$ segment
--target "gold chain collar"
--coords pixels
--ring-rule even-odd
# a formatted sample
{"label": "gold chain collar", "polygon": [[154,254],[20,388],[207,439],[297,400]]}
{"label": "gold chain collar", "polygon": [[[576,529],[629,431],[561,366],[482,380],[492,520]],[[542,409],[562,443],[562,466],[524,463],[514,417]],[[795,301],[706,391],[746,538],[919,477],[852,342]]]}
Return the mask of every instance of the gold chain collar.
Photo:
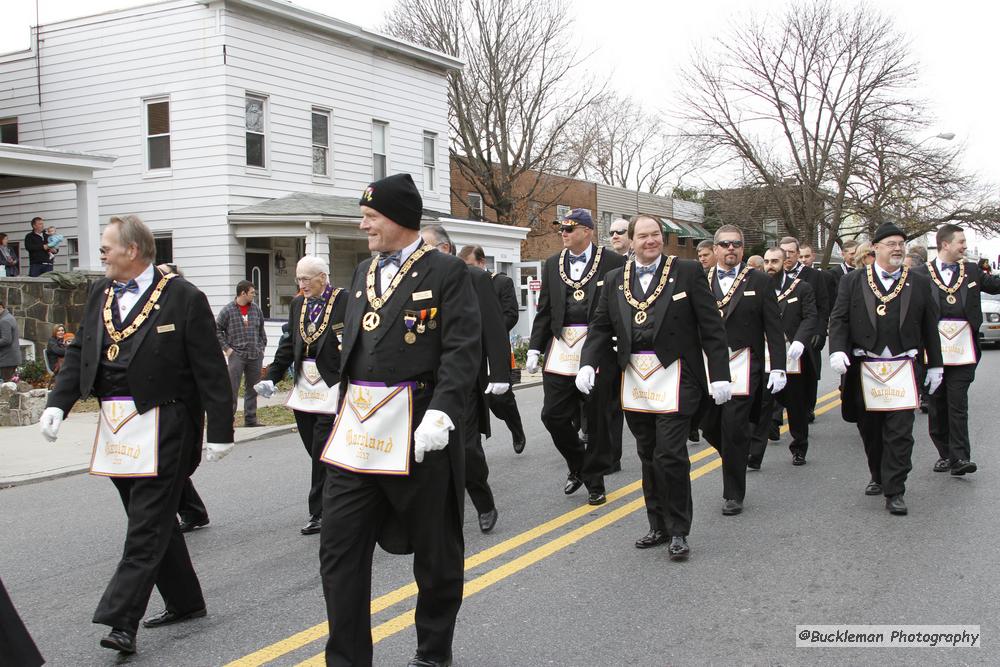
{"label": "gold chain collar", "polygon": [[379,310],[383,305],[387,303],[414,263],[430,251],[435,250],[434,246],[428,245],[423,245],[413,252],[401,266],[387,288],[383,292],[381,298],[377,295],[375,287],[378,268],[378,258],[373,258],[368,270],[366,278],[366,295],[371,308],[375,311]]}
{"label": "gold chain collar", "polygon": [[623,293],[628,303],[634,308],[638,310],[633,317],[636,324],[641,324],[645,322],[648,317],[646,311],[657,299],[660,295],[668,281],[668,277],[674,256],[666,256],[664,265],[659,282],[654,292],[646,299],[641,302],[634,298],[630,288],[631,269],[635,262],[634,257],[626,263],[623,278]]}
{"label": "gold chain collar", "polygon": [[777,301],[780,302],[787,298],[799,283],[801,279],[799,278],[795,278],[789,288],[777,297]]}
{"label": "gold chain collar", "polygon": [[[745,265],[743,270],[737,275],[727,293],[722,300],[717,300],[717,308],[721,311],[727,305],[746,276],[751,269],[750,265]],[[708,276],[708,281],[711,289],[717,269],[717,267],[713,267]]]}
{"label": "gold chain collar", "polygon": [[560,277],[565,284],[575,290],[580,290],[592,279],[598,269],[604,248],[602,247],[597,247],[590,271],[578,281],[572,281],[565,271],[565,256],[569,251],[565,247],[561,252],[559,258],[559,273]]}
{"label": "gold chain collar", "polygon": [[966,274],[964,261],[958,261],[958,278],[954,286],[950,287],[944,285],[937,274],[937,268],[932,260],[928,264],[930,277],[937,287],[948,295],[946,299],[949,304],[954,304],[958,301],[954,295],[959,289],[965,280]]}
{"label": "gold chain collar", "polygon": [[175,274],[163,275],[156,285],[150,297],[145,304],[139,314],[131,324],[121,331],[116,330],[113,320],[112,305],[115,297],[113,287],[113,283],[109,285],[106,292],[107,296],[103,311],[104,326],[109,336],[112,340],[112,344],[108,349],[106,355],[109,361],[113,361],[117,358],[119,351],[119,343],[131,336],[143,325],[155,307],[167,283],[177,275]]}
{"label": "gold chain collar", "polygon": [[305,325],[305,316],[308,309],[308,299],[304,299],[300,313],[299,328],[299,333],[304,343],[308,346],[320,338],[328,326],[334,303],[343,288],[335,288],[331,294],[327,302],[323,317],[318,327],[315,327],[312,334],[307,333]]}
{"label": "gold chain collar", "polygon": [[867,266],[866,271],[868,284],[874,294],[881,302],[876,309],[876,313],[880,316],[884,316],[887,311],[887,305],[900,295],[908,275],[908,268],[902,265],[900,277],[894,290],[888,295],[883,295],[875,283],[874,264]]}

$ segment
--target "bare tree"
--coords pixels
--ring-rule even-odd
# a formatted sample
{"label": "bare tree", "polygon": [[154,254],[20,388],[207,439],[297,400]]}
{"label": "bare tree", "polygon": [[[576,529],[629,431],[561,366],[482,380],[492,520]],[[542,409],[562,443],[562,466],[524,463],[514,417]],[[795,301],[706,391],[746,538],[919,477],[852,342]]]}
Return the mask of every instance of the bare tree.
{"label": "bare tree", "polygon": [[704,157],[690,138],[670,133],[662,115],[645,110],[633,100],[617,94],[609,94],[574,121],[567,133],[565,148],[560,152],[564,161],[563,171],[569,176],[580,177],[627,189],[659,194],[669,194],[688,175],[704,164]]}
{"label": "bare tree", "polygon": [[485,206],[495,211],[498,223],[513,224],[525,217],[531,202],[544,207],[556,201],[562,193],[545,175],[555,167],[566,126],[587,110],[602,92],[601,87],[586,81],[580,67],[582,60],[563,0],[399,0],[389,14],[384,29],[392,35],[465,59],[465,70],[449,77],[449,98],[452,153],[459,170],[483,197]]}

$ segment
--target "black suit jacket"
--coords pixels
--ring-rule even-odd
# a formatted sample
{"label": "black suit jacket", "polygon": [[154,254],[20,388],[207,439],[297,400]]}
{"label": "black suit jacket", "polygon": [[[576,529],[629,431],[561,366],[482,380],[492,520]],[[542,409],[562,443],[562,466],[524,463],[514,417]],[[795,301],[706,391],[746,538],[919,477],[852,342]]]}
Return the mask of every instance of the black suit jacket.
{"label": "black suit jacket", "polygon": [[[341,371],[340,336],[342,332],[345,312],[348,299],[346,289],[336,294],[328,326],[319,339],[309,347],[309,356],[315,358],[318,371],[328,387],[333,387],[340,383]],[[302,308],[306,301],[305,297],[300,295],[294,298],[290,304],[289,317],[287,324],[287,335],[282,334],[273,361],[269,366],[266,379],[276,383],[283,379],[289,367],[293,367],[294,377],[297,382],[302,366],[302,362],[306,357],[306,347],[299,329],[299,320]]]}
{"label": "black suit jacket", "polygon": [[[552,338],[559,336],[564,325],[566,297],[570,289],[561,279],[559,273],[560,252],[549,257],[543,265],[541,290],[539,295],[538,306],[530,338],[529,349],[545,353]],[[610,250],[605,250],[602,254],[600,263],[594,276],[583,288],[587,296],[588,310],[588,320],[592,319],[596,310],[607,273],[612,270],[624,266],[625,258]],[[591,245],[591,258],[583,272],[584,276],[588,274],[597,258],[597,246]]]}
{"label": "black suit jacket", "polygon": [[488,436],[490,432],[488,397],[483,394],[488,383],[510,383],[510,371],[511,349],[500,306],[490,274],[477,267],[469,266],[469,271],[480,312],[482,329],[482,351],[477,383],[475,389],[480,432]]}
{"label": "black suit jacket", "polygon": [[496,293],[499,300],[505,326],[507,331],[511,331],[516,324],[519,318],[519,305],[513,280],[505,274],[501,273],[494,273],[489,275],[491,275]]}
{"label": "black suit jacket", "polygon": [[[224,356],[215,333],[215,319],[204,294],[183,278],[177,277],[170,280],[146,322],[132,335],[134,352],[126,375],[138,410],[142,414],[157,406],[176,400],[185,404],[196,424],[202,423],[207,412],[207,438],[209,442],[230,443],[234,438],[232,393]],[[92,393],[98,370],[104,327],[102,313],[111,280],[102,277],[91,286],[80,327],[66,354],[54,388],[48,397],[47,406],[61,408],[66,415],[78,399]],[[154,287],[163,275],[154,269]],[[174,327],[162,333],[157,327]],[[196,448],[196,456],[200,458],[200,448]]]}
{"label": "black suit jacket", "polygon": [[[666,286],[651,308],[654,325],[654,349],[661,364],[668,366],[679,358],[683,359],[686,372],[693,372],[699,386],[707,393],[703,353],[707,354],[711,381],[728,381],[730,377],[725,329],[701,266],[696,261],[674,258]],[[589,365],[595,368],[612,348],[612,338],[617,336],[617,358],[619,366],[624,369],[630,361],[634,310],[624,295],[624,268],[618,268],[608,273],[595,314],[590,321],[590,330],[581,355],[581,366]],[[665,257],[651,284],[656,285],[665,266]]]}
{"label": "black suit jacket", "polygon": [[797,341],[801,343],[808,349],[811,337],[816,333],[819,325],[814,293],[811,286],[803,281],[799,281],[794,288],[778,305],[781,326],[788,341]]}
{"label": "black suit jacket", "polygon": [[41,237],[37,234],[33,232],[29,232],[24,239],[24,246],[29,256],[29,264],[43,264],[53,262],[49,253],[44,246],[48,244],[49,237],[47,233],[43,231]]}
{"label": "black suit jacket", "polygon": [[[751,269],[723,310],[727,335],[728,347],[734,351],[747,347],[751,348],[751,364],[764,364],[765,335],[771,361],[772,370],[785,370],[785,350],[777,300],[771,279],[763,272]],[[710,281],[718,282],[716,271],[711,271],[708,277]],[[740,270],[745,266],[741,263]]]}
{"label": "black suit jacket", "polygon": [[[837,301],[831,314],[830,333],[830,352],[843,352],[850,357],[853,349],[857,348],[878,353],[882,351],[872,349],[877,344],[876,313],[877,300],[867,281],[867,271],[859,269],[842,278]],[[914,349],[926,351],[927,357],[927,366],[931,368],[943,366],[937,324],[940,318],[940,312],[937,301],[931,298],[930,281],[926,276],[910,271],[903,289],[897,298],[900,302],[900,341],[905,350]]]}
{"label": "black suit jacket", "polygon": [[[979,329],[982,323],[981,293],[996,294],[1000,293],[1000,277],[985,273],[974,262],[964,262],[966,276],[957,293],[965,314],[965,319],[969,322],[973,337],[977,361],[980,356]],[[944,308],[946,295],[930,278],[929,271],[934,271],[939,280],[944,283],[933,261],[914,268],[912,272],[926,277],[930,286],[930,292],[940,308]]]}
{"label": "black suit jacket", "polygon": [[828,299],[831,311],[836,303],[840,282],[842,278],[853,271],[845,271],[845,264],[839,264],[823,271],[828,278],[827,282],[828,292]]}

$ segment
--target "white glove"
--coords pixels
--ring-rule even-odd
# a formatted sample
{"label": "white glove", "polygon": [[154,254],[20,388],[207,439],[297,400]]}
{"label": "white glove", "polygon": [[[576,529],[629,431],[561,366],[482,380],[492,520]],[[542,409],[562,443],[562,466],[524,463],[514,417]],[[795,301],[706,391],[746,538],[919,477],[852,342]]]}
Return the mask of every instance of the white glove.
{"label": "white glove", "polygon": [[203,448],[206,460],[210,462],[215,462],[220,460],[230,453],[230,452],[234,447],[234,443],[216,443],[206,442]]}
{"label": "white glove", "polygon": [[715,382],[711,382],[710,387],[711,394],[716,404],[721,405],[728,401],[732,398],[732,382],[728,381],[719,381]]}
{"label": "white glove", "polygon": [[804,351],[804,345],[799,341],[793,341],[790,345],[787,354],[787,356],[790,360],[795,361],[799,359],[802,355]]}
{"label": "white glove", "polygon": [[595,369],[591,366],[587,365],[580,368],[576,376],[575,384],[578,390],[585,395],[589,395],[594,386],[596,377]]}
{"label": "white glove", "polygon": [[274,382],[267,380],[263,380],[254,385],[253,388],[257,393],[265,398],[271,398],[276,392],[276,388]]}
{"label": "white glove", "polygon": [[525,369],[528,373],[533,374],[539,371],[538,361],[540,354],[540,352],[536,350],[528,350],[527,355]]}
{"label": "white glove", "polygon": [[939,367],[935,368],[928,368],[926,374],[925,385],[928,386],[928,393],[933,394],[940,386],[943,380],[943,368]]}
{"label": "white glove", "polygon": [[851,364],[849,357],[844,352],[838,351],[830,354],[829,363],[832,370],[839,375],[844,375]]}
{"label": "white glove", "polygon": [[510,389],[510,383],[488,383],[485,390],[484,394],[501,395],[507,393]]}
{"label": "white glove", "polygon": [[770,370],[769,379],[767,384],[767,388],[770,389],[772,394],[780,393],[785,388],[787,380],[785,372],[779,369]]}
{"label": "white glove", "polygon": [[442,450],[447,446],[449,438],[449,431],[454,430],[454,424],[448,415],[438,410],[427,410],[421,422],[414,432],[414,458],[417,463],[423,462],[425,452]]}
{"label": "white glove", "polygon": [[39,425],[43,436],[50,442],[55,442],[57,438],[59,429],[64,418],[64,413],[62,409],[55,407],[46,407],[40,418]]}

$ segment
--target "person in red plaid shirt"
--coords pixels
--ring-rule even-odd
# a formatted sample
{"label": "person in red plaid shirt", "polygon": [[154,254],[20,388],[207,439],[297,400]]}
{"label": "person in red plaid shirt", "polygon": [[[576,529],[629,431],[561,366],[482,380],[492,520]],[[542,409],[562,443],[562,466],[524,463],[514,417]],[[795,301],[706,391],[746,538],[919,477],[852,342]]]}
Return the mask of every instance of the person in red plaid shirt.
{"label": "person in red plaid shirt", "polygon": [[257,419],[257,393],[253,387],[261,378],[262,362],[267,341],[263,314],[259,306],[254,302],[256,291],[252,283],[245,280],[237,283],[235,300],[223,307],[216,320],[218,337],[227,358],[235,412],[238,399],[238,390],[241,378],[245,377],[244,392],[244,422],[247,427],[261,426]]}

